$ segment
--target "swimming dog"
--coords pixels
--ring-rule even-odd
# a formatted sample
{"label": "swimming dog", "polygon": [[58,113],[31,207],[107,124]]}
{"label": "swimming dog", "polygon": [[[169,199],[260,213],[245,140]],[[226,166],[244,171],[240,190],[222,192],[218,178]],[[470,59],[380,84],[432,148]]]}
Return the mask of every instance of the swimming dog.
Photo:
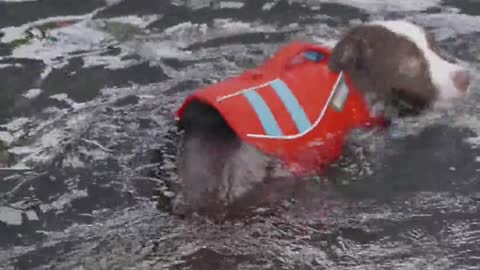
{"label": "swimming dog", "polygon": [[[437,46],[431,34],[421,27],[410,22],[401,20],[393,21],[374,21],[355,26],[344,34],[330,52],[327,65],[330,71],[348,76],[348,82],[358,88],[371,108],[381,108],[377,113],[387,117],[397,117],[414,116],[423,112],[438,103],[464,97],[468,91],[470,80],[469,72],[460,65],[447,61],[442,50]],[[239,136],[238,132],[219,110],[210,104],[199,99],[194,99],[185,104],[178,122],[180,134],[178,143],[177,166],[181,187],[180,192],[174,203],[174,212],[184,214],[195,212],[214,216],[225,213],[225,209],[238,209],[238,206],[254,204],[254,200],[267,201],[296,176],[290,170],[277,164],[275,157],[259,150],[259,146],[247,142]],[[242,94],[243,102],[254,107],[264,102],[257,92],[246,95],[248,89],[237,92],[235,96]],[[277,80],[269,85],[282,99],[288,86]],[[307,122],[307,127],[312,126],[307,116],[295,111],[295,115],[289,110],[297,124]],[[271,133],[280,132],[279,127],[272,124],[271,113],[267,110],[264,114],[270,114],[269,124],[262,123],[264,128],[269,128]],[[243,112],[253,126],[256,120],[247,113],[245,108]],[[284,105],[289,109],[298,105],[284,100]],[[333,162],[339,155],[333,155],[334,159],[327,162]],[[334,85],[337,89],[339,78]],[[273,65],[267,69],[276,69]],[[255,76],[255,71],[248,76]]]}

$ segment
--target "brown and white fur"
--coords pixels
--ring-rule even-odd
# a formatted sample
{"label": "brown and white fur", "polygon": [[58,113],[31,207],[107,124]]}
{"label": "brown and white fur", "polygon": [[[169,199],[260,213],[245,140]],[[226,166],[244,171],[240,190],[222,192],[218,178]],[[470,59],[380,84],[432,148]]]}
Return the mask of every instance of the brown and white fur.
{"label": "brown and white fur", "polygon": [[[370,96],[374,102],[384,103],[385,108],[392,107],[399,112],[397,116],[417,114],[440,102],[463,97],[467,92],[469,84],[469,72],[462,67],[443,58],[431,35],[417,25],[404,21],[376,21],[354,27],[343,36],[333,49],[329,64],[330,68],[336,71],[342,70],[349,73],[357,88],[364,90],[366,96]],[[292,183],[287,173],[275,171],[272,160],[239,139],[233,131],[213,108],[199,102],[195,102],[185,110],[184,117],[179,124],[181,132],[177,160],[179,176],[182,185],[180,193],[174,204],[174,211],[181,214],[199,212],[209,215],[218,215],[226,208],[233,206],[255,205],[258,198],[263,201],[285,189],[284,183]]]}
{"label": "brown and white fur", "polygon": [[342,70],[348,72],[358,88],[367,91],[367,95],[372,96],[376,99],[395,107],[403,104],[407,106],[398,108],[401,115],[416,114],[431,106],[462,97],[466,94],[470,81],[469,72],[463,67],[457,64],[449,62],[441,56],[442,52],[436,44],[431,33],[416,25],[407,21],[399,20],[395,21],[376,21],[357,26],[346,33],[333,49],[333,54],[329,65],[332,70],[338,71]]}

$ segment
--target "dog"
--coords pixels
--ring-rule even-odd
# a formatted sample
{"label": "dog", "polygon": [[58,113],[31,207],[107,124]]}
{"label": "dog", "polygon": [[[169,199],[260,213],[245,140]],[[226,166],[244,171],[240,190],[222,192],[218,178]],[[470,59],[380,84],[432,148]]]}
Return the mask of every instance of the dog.
{"label": "dog", "polygon": [[[371,107],[379,108],[380,113],[389,117],[405,117],[418,115],[439,103],[462,98],[467,94],[470,82],[469,71],[457,64],[447,61],[430,33],[421,27],[410,22],[401,20],[392,21],[373,21],[356,26],[345,33],[331,51],[328,66],[332,71],[347,73],[356,87],[360,89]],[[217,110],[206,103],[194,100],[185,110],[179,122],[179,136],[177,156],[177,167],[180,184],[180,191],[173,203],[174,213],[181,215],[196,213],[209,216],[223,217],[239,210],[277,199],[276,195],[286,191],[295,180],[295,176],[278,164],[274,157],[269,156],[242,140]]]}

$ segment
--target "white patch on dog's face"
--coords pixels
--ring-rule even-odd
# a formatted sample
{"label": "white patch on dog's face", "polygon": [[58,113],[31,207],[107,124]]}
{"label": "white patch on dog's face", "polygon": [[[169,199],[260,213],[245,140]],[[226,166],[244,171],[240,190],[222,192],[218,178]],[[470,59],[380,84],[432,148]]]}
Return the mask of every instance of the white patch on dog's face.
{"label": "white patch on dog's face", "polygon": [[443,59],[430,48],[424,29],[414,24],[407,21],[397,20],[390,21],[374,21],[369,24],[381,26],[396,34],[404,37],[411,41],[422,51],[425,58],[429,65],[429,72],[433,85],[437,88],[438,94],[438,98],[441,100],[446,100],[465,96],[465,92],[461,91],[456,87],[452,78],[452,74],[457,71],[461,71],[465,69],[458,65],[450,63]]}

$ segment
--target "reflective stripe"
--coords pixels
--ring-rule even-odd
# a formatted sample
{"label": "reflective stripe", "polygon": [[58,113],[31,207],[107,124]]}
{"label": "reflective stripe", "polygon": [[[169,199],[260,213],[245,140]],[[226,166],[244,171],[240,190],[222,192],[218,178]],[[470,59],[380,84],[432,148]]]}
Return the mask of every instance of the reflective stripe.
{"label": "reflective stripe", "polygon": [[253,90],[246,91],[242,93],[247,99],[255,111],[263,127],[266,134],[270,136],[282,136],[283,134],[279,127],[277,122],[270,109],[263,99],[256,91],[252,89]]}
{"label": "reflective stripe", "polygon": [[285,83],[282,80],[278,79],[273,81],[270,85],[275,91],[282,101],[290,114],[297,128],[299,133],[302,133],[307,130],[312,126],[310,121],[307,116],[303,108],[299,103],[296,97]]}

